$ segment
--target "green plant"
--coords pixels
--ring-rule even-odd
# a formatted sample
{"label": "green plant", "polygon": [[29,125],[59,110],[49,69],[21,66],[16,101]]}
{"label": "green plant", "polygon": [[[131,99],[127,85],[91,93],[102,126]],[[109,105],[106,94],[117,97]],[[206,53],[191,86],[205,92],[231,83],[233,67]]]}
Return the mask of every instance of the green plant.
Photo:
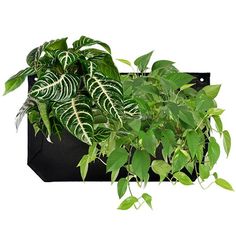
{"label": "green plant", "polygon": [[[12,77],[6,83],[5,95],[21,85],[27,76],[37,74],[37,80],[29,92],[26,101],[15,118],[17,129],[22,118],[26,113],[35,130],[36,135],[40,130],[50,142],[52,134],[60,138],[62,129],[66,129],[73,135],[90,146],[88,152],[78,164],[82,178],[85,180],[89,166],[95,159],[99,159],[106,167],[106,171],[111,173],[111,183],[116,182],[121,167],[126,170],[128,176],[118,180],[117,185],[118,197],[122,198],[128,191],[130,195],[123,200],[118,208],[123,210],[132,207],[139,208],[144,202],[152,208],[152,197],[145,192],[139,197],[135,197],[131,190],[130,181],[134,180],[139,187],[146,186],[149,180],[149,174],[152,170],[161,181],[167,179],[173,183],[179,182],[185,185],[193,184],[188,174],[196,173],[198,182],[204,188],[204,181],[213,175],[215,184],[229,190],[233,190],[232,186],[225,180],[218,177],[217,173],[211,173],[220,155],[220,146],[212,135],[212,131],[219,133],[222,138],[225,151],[228,157],[231,144],[229,132],[223,129],[223,125],[220,116],[224,110],[218,108],[215,99],[220,89],[220,85],[210,85],[199,91],[193,89],[193,76],[178,71],[173,62],[165,60],[157,61],[153,64],[149,73],[147,71],[152,52],[137,58],[134,63],[138,71],[125,75],[120,75],[110,55],[110,47],[105,43],[82,36],[79,40],[75,41],[72,48],[67,47],[66,38],[48,42],[30,52],[27,58],[28,67]],[[156,151],[158,147],[162,148],[162,159],[156,157]],[[133,68],[132,63],[123,59],[117,59],[122,62]],[[102,46],[106,51],[91,47],[96,44]],[[210,117],[215,121],[215,128],[210,121]]]}

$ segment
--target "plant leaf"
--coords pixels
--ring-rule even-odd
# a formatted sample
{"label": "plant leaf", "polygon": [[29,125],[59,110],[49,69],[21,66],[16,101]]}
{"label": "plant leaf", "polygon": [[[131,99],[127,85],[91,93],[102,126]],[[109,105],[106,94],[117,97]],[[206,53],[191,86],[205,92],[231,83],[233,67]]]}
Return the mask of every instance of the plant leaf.
{"label": "plant leaf", "polygon": [[199,166],[199,173],[202,180],[207,179],[210,175],[210,170],[209,166],[201,164]]}
{"label": "plant leaf", "polygon": [[187,111],[181,111],[180,109],[179,114],[179,116],[180,120],[181,120],[193,128],[195,128],[196,125],[193,117],[192,113],[191,113]]}
{"label": "plant leaf", "polygon": [[180,72],[176,72],[178,73],[172,73],[167,76],[165,80],[171,82],[170,85],[173,87],[171,88],[175,90],[177,89],[182,87],[182,86],[187,84],[193,80],[193,76],[189,74]]}
{"label": "plant leaf", "polygon": [[149,62],[152,55],[153,51],[150,52],[137,58],[134,62],[134,63],[138,68],[140,72],[144,72],[147,68],[147,66]]}
{"label": "plant leaf", "polygon": [[224,130],[223,133],[223,143],[224,149],[228,157],[231,147],[231,137],[228,131],[226,130]]}
{"label": "plant leaf", "polygon": [[128,197],[124,200],[122,201],[118,208],[118,209],[122,210],[126,210],[130,208],[137,202],[138,202],[138,199],[137,198],[133,196],[130,196]]}
{"label": "plant leaf", "polygon": [[128,155],[127,151],[123,148],[117,148],[108,156],[107,161],[106,172],[108,172],[119,169],[126,163],[128,159]]}
{"label": "plant leaf", "polygon": [[223,126],[220,116],[212,116],[215,122],[217,131],[220,133],[224,132],[223,131]]}
{"label": "plant leaf", "polygon": [[148,153],[146,151],[142,150],[136,150],[133,156],[132,161],[132,167],[134,174],[136,174],[141,180],[142,182],[145,179],[147,179],[148,172],[150,165],[150,157]]}
{"label": "plant leaf", "polygon": [[98,127],[94,132],[94,139],[96,142],[100,142],[105,140],[109,137],[111,133],[111,129],[103,127]]}
{"label": "plant leaf", "polygon": [[128,123],[131,128],[136,132],[138,133],[140,131],[141,125],[141,120],[137,119],[136,119],[132,120],[132,121]]}
{"label": "plant leaf", "polygon": [[78,40],[73,43],[73,47],[76,49],[80,49],[85,46],[91,46],[97,44],[102,46],[107,52],[111,53],[111,49],[110,48],[106,43],[96,40],[90,38],[85,36],[81,36],[79,40]]}
{"label": "plant leaf", "polygon": [[152,198],[149,194],[145,193],[144,194],[143,192],[142,197],[149,207],[152,209]]}
{"label": "plant leaf", "polygon": [[40,79],[35,82],[29,93],[30,96],[39,100],[43,101],[47,100],[54,101],[65,101],[75,97],[77,95],[80,82],[80,79],[76,76],[74,76],[70,74],[63,74],[60,76],[58,76],[54,73],[50,71],[44,74]]}
{"label": "plant leaf", "polygon": [[152,169],[154,173],[158,174],[160,177],[160,181],[163,181],[167,176],[171,169],[171,166],[169,164],[162,160],[153,160],[151,166]]}
{"label": "plant leaf", "polygon": [[218,95],[221,85],[208,85],[206,86],[202,89],[209,98],[213,99]]}
{"label": "plant leaf", "polygon": [[139,136],[141,138],[142,142],[142,144],[145,150],[153,156],[155,156],[157,145],[157,141],[155,136],[153,132],[154,131],[148,130],[148,132],[144,133],[146,132],[140,131]]}
{"label": "plant leaf", "polygon": [[57,57],[62,66],[65,71],[67,67],[74,63],[77,59],[78,58],[76,53],[69,51],[60,51],[57,55]]}
{"label": "plant leaf", "polygon": [[118,181],[117,186],[117,190],[119,198],[122,198],[126,192],[128,185],[128,180],[126,178],[122,178]]}
{"label": "plant leaf", "polygon": [[181,172],[176,172],[173,176],[181,183],[185,185],[191,185],[193,184],[192,181],[185,173]]}
{"label": "plant leaf", "polygon": [[224,111],[223,109],[217,108],[210,108],[207,112],[208,115],[211,116],[217,116],[221,115]]}
{"label": "plant leaf", "polygon": [[141,117],[141,112],[140,112],[138,104],[132,99],[126,99],[124,102],[124,113],[127,117],[135,119],[140,119]]}
{"label": "plant leaf", "polygon": [[200,142],[200,138],[197,132],[193,130],[189,131],[191,132],[188,132],[186,136],[187,142],[188,147],[192,158],[194,158],[196,154],[199,147]]}
{"label": "plant leaf", "polygon": [[48,51],[48,52],[60,50],[61,51],[67,50],[68,46],[67,48],[67,38],[62,38],[60,39],[52,40],[48,42],[45,42],[43,45],[43,47],[44,51]]}
{"label": "plant leaf", "polygon": [[181,170],[188,162],[190,159],[189,155],[187,155],[186,151],[178,149],[175,153],[173,159],[172,168],[172,172],[174,173]]}
{"label": "plant leaf", "polygon": [[61,103],[56,101],[53,105],[53,107],[54,113],[57,118],[69,132],[77,138],[86,143],[90,145],[92,144],[93,134],[94,134],[93,125],[93,118],[92,114],[90,101],[86,96],[80,95],[75,98],[74,98],[69,101]]}
{"label": "plant leaf", "polygon": [[83,181],[84,181],[87,175],[89,164],[89,155],[84,155],[81,159],[77,166],[78,167],[80,167],[80,173]]}
{"label": "plant leaf", "polygon": [[11,77],[10,79],[5,82],[5,91],[3,95],[5,95],[12,91],[13,91],[19,87],[25,80],[27,76],[32,75],[35,73],[33,68],[29,67],[25,69],[20,71],[16,74]]}
{"label": "plant leaf", "polygon": [[220,155],[220,147],[218,143],[217,143],[215,138],[214,137],[210,137],[209,139],[208,150],[208,156],[210,164],[210,167],[213,168],[213,167],[216,163]]}
{"label": "plant leaf", "polygon": [[132,66],[131,62],[125,59],[115,59],[119,61],[120,61],[120,62],[125,64],[131,67]]}
{"label": "plant leaf", "polygon": [[224,179],[220,178],[217,178],[215,181],[216,184],[225,189],[232,191],[234,191],[234,190],[230,183]]}
{"label": "plant leaf", "polygon": [[159,69],[171,67],[174,63],[174,62],[167,60],[160,60],[155,62],[154,62],[151,69],[153,71]]}

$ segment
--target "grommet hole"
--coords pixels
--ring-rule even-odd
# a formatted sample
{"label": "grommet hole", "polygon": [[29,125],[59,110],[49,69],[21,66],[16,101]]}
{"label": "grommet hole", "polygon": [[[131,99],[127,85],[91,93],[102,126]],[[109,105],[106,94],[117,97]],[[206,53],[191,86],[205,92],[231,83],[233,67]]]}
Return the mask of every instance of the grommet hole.
{"label": "grommet hole", "polygon": [[200,82],[204,82],[206,80],[204,78],[200,78]]}

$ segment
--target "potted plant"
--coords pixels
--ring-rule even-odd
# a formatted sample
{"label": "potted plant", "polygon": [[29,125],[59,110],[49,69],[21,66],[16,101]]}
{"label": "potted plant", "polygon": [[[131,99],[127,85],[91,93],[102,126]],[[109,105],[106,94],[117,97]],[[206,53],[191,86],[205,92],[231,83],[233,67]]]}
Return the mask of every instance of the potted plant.
{"label": "potted plant", "polygon": [[[223,139],[224,149],[228,157],[231,144],[230,133],[224,129],[220,116],[224,110],[218,108],[215,99],[220,89],[220,85],[209,85],[198,91],[194,89],[194,77],[190,74],[179,72],[173,62],[165,60],[156,61],[148,72],[148,64],[153,52],[146,54],[136,59],[133,66],[131,62],[123,59],[117,60],[130,66],[135,72],[128,74],[120,74],[113,61],[110,48],[106,43],[83,36],[73,43],[73,47],[68,48],[65,38],[48,42],[32,50],[27,57],[28,67],[10,78],[5,84],[5,95],[19,87],[29,75],[35,75],[37,80],[29,91],[25,102],[16,117],[16,127],[18,128],[23,116],[27,114],[36,134],[41,131],[50,143],[53,134],[60,139],[62,130],[65,129],[78,139],[90,146],[87,154],[83,156],[78,164],[82,178],[85,180],[89,165],[98,159],[106,166],[106,172],[111,173],[111,183],[117,181],[117,191],[120,199],[129,191],[129,196],[124,199],[118,208],[123,210],[132,207],[138,208],[145,202],[152,208],[152,197],[145,192],[139,197],[133,196],[130,185],[130,181],[135,181],[139,187],[146,186],[149,180],[149,173],[154,173],[160,181],[168,180],[174,183],[179,182],[185,185],[193,185],[190,175],[194,172],[200,185],[204,188],[205,180],[213,176],[216,184],[228,190],[233,190],[232,186],[225,180],[218,177],[217,173],[211,173],[220,155],[220,146],[212,135],[212,131],[218,132]],[[117,179],[121,168],[126,171],[127,176]],[[103,49],[98,49],[93,45],[100,45]],[[157,149],[161,150],[161,156],[157,155]],[[211,118],[215,123],[215,127],[210,123]],[[134,70],[134,65],[138,70]]]}

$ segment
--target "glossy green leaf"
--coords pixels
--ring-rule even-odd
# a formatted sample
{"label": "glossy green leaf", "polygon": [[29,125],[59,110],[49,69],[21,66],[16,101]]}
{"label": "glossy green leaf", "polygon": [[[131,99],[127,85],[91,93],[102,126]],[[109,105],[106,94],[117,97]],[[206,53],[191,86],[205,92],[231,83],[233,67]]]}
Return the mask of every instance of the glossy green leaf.
{"label": "glossy green leaf", "polygon": [[223,133],[223,143],[224,149],[228,157],[231,147],[231,137],[228,131],[226,130],[224,130]]}
{"label": "glossy green leaf", "polygon": [[202,180],[207,179],[210,175],[210,168],[206,165],[200,164],[199,167],[199,173]]}
{"label": "glossy green leaf", "polygon": [[216,163],[220,155],[220,147],[218,143],[217,143],[215,138],[214,137],[210,137],[209,139],[208,150],[208,156],[210,164],[210,167],[213,168],[213,167]]}
{"label": "glossy green leaf", "polygon": [[44,43],[43,47],[45,51],[54,51],[61,50],[59,51],[67,50],[67,38],[61,38],[63,39],[52,40],[49,42]]}
{"label": "glossy green leaf", "polygon": [[193,184],[192,181],[185,173],[181,172],[176,172],[173,176],[181,183],[184,185],[191,185]]}
{"label": "glossy green leaf", "polygon": [[152,169],[154,173],[158,174],[160,177],[160,181],[163,181],[169,173],[171,169],[171,166],[169,164],[162,160],[153,160],[151,166]]}
{"label": "glossy green leaf", "polygon": [[128,123],[131,128],[138,133],[140,131],[141,125],[141,120],[139,119],[136,119],[132,120],[132,121]]}
{"label": "glossy green leaf", "polygon": [[120,170],[121,169],[115,169],[117,170],[113,170],[111,173],[111,184],[113,184],[116,180],[119,174]]}
{"label": "glossy green leaf", "polygon": [[137,102],[132,99],[125,99],[124,102],[124,113],[127,118],[137,119],[141,119],[141,113],[138,105]]}
{"label": "glossy green leaf", "polygon": [[194,158],[197,152],[197,150],[199,147],[200,142],[200,138],[197,132],[193,130],[191,130],[191,131],[187,133],[186,140],[187,138],[187,144],[192,158]]}
{"label": "glossy green leaf", "polygon": [[128,185],[128,180],[126,178],[122,178],[118,181],[117,186],[117,190],[119,198],[122,198],[126,192]]}
{"label": "glossy green leaf", "polygon": [[230,183],[227,181],[221,178],[217,178],[215,181],[216,184],[225,189],[232,191],[234,191],[234,190]]}
{"label": "glossy green leaf", "polygon": [[122,63],[123,63],[131,67],[132,66],[131,62],[125,59],[116,59],[119,61]]}
{"label": "glossy green leaf", "polygon": [[219,133],[222,133],[223,131],[223,126],[220,116],[212,116],[215,122],[216,128]]}
{"label": "glossy green leaf", "polygon": [[180,91],[182,91],[191,87],[196,84],[192,83],[190,84],[186,84],[180,87]]}
{"label": "glossy green leaf", "polygon": [[141,139],[142,140],[142,144],[145,150],[153,156],[155,156],[157,145],[157,141],[155,136],[151,130],[149,130],[149,131],[145,133],[146,132],[140,131],[139,136]]}
{"label": "glossy green leaf", "polygon": [[134,62],[134,63],[138,68],[140,72],[144,72],[147,68],[147,66],[149,62],[152,55],[153,51],[150,52],[137,58]]}
{"label": "glossy green leaf", "polygon": [[78,58],[77,54],[71,51],[60,51],[57,55],[57,57],[61,64],[64,70],[66,70],[68,66],[69,66],[74,63],[77,59]]}
{"label": "glossy green leaf", "polygon": [[77,166],[78,167],[80,167],[80,172],[83,182],[85,179],[88,171],[89,161],[89,155],[84,155],[81,159]]}
{"label": "glossy green leaf", "polygon": [[166,68],[171,67],[174,63],[174,62],[166,60],[160,60],[155,62],[154,62],[151,69],[152,71],[157,70],[164,68]]}
{"label": "glossy green leaf", "polygon": [[150,157],[148,153],[146,151],[142,150],[136,150],[133,156],[132,161],[132,167],[134,174],[136,174],[141,180],[141,181],[147,178],[148,172],[150,165]]}
{"label": "glossy green leaf", "polygon": [[138,202],[138,199],[137,198],[133,196],[130,196],[128,197],[124,200],[122,201],[118,208],[118,209],[122,210],[126,210],[130,208],[137,202]]}
{"label": "glossy green leaf", "polygon": [[162,153],[164,157],[165,158],[166,158],[172,154],[174,150],[176,144],[176,140],[175,135],[173,131],[169,129],[164,129],[161,133],[162,137],[161,138],[162,147],[163,145]]}
{"label": "glossy green leaf", "polygon": [[221,115],[224,111],[223,109],[217,108],[210,108],[207,112],[208,115],[211,116],[217,116]]}
{"label": "glossy green leaf", "polygon": [[117,148],[108,156],[106,170],[108,172],[119,169],[120,168],[127,162],[128,158],[128,152],[123,148]]}
{"label": "glossy green leaf", "polygon": [[203,89],[203,90],[208,97],[212,99],[213,99],[218,95],[221,85],[207,85],[209,86],[205,86]]}
{"label": "glossy green leaf", "polygon": [[175,153],[173,158],[172,167],[172,172],[174,173],[181,170],[187,163],[190,159],[189,154],[188,156],[184,150],[182,150],[178,149]]}
{"label": "glossy green leaf", "polygon": [[193,80],[193,76],[185,73],[177,72],[179,73],[173,73],[169,74],[166,78],[167,81],[171,82],[170,85],[171,86],[173,87],[171,88],[175,90],[187,84]]}
{"label": "glossy green leaf", "polygon": [[100,142],[105,140],[109,137],[111,133],[111,129],[103,127],[99,127],[95,130],[94,131],[94,139],[96,142]]}
{"label": "glossy green leaf", "polygon": [[142,197],[148,206],[152,209],[152,198],[149,194],[145,193],[144,194],[143,192]]}
{"label": "glossy green leaf", "polygon": [[179,116],[180,120],[181,120],[190,126],[190,127],[195,128],[196,125],[193,117],[192,113],[188,111],[179,111]]}

